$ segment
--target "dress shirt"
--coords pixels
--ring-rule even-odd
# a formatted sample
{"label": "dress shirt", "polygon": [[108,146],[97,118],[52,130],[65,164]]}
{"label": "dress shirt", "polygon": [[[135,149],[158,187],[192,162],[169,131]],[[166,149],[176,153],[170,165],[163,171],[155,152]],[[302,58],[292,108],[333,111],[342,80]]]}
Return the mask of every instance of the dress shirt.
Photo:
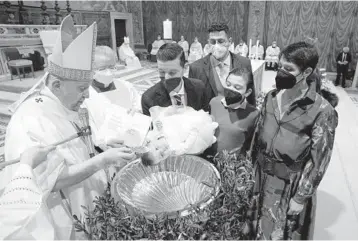
{"label": "dress shirt", "polygon": [[177,105],[177,102],[174,96],[176,95],[180,95],[182,104],[185,106],[187,105],[186,97],[185,96],[185,91],[184,82],[182,79],[181,83],[181,87],[178,92],[174,90],[169,93],[169,95],[171,99],[172,105]]}
{"label": "dress shirt", "polygon": [[[228,85],[226,85],[226,80],[230,71],[231,60],[231,56],[230,53],[224,61],[219,61],[214,58],[215,68],[216,71],[219,77],[221,83],[224,87]],[[221,69],[220,64],[223,64],[223,66]]]}

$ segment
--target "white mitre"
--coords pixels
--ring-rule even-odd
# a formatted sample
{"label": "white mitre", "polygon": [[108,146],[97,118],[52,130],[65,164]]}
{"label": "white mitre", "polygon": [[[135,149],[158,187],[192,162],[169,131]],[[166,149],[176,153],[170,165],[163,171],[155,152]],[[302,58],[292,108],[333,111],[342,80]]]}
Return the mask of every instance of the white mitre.
{"label": "white mitre", "polygon": [[69,14],[62,22],[60,29],[60,35],[53,50],[52,54],[49,58],[49,66],[47,71],[54,76],[69,80],[80,81],[88,81],[93,79],[93,70],[92,72],[97,34],[97,25],[94,23],[78,36],[75,29],[72,17]]}
{"label": "white mitre", "polygon": [[51,54],[48,59],[48,64],[47,73],[27,92],[22,95],[19,100],[10,106],[9,109],[11,112],[15,112],[22,102],[23,102],[33,94],[37,92],[44,87],[48,74],[55,76],[63,80],[78,81],[91,81],[93,78],[93,70],[94,54],[97,36],[97,26],[96,22],[94,23],[84,31],[78,35],[77,35],[73,20],[71,15],[67,15],[62,21],[56,43]]}
{"label": "white mitre", "polygon": [[58,38],[60,31],[56,30],[43,30],[39,32],[40,38],[42,42],[45,52],[47,55],[52,54],[54,46],[56,45],[56,42]]}

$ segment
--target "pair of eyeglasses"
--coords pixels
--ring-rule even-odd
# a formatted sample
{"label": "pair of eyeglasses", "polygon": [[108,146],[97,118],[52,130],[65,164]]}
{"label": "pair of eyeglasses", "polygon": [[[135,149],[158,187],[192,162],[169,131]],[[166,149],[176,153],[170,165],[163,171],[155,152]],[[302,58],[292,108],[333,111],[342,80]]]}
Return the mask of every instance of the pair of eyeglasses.
{"label": "pair of eyeglasses", "polygon": [[228,40],[222,39],[216,39],[218,40],[214,39],[209,39],[209,43],[212,45],[215,45],[217,43],[221,45],[224,45],[227,41]]}

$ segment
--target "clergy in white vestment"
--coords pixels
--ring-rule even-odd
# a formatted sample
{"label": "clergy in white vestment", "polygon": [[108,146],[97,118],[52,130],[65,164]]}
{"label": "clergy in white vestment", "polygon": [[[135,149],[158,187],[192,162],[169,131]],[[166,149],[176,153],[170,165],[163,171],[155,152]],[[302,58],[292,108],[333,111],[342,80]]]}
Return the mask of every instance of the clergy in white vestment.
{"label": "clergy in white vestment", "polygon": [[141,64],[138,58],[135,54],[134,52],[129,45],[130,43],[129,37],[124,37],[124,41],[120,47],[118,49],[118,55],[120,60],[124,62],[125,62],[126,66],[130,68],[140,68],[141,66]]}
{"label": "clergy in white vestment", "polygon": [[164,39],[163,41],[160,34],[157,36],[157,40],[154,41],[152,45],[151,56],[152,61],[155,61],[156,63],[156,55],[160,47],[165,44]]}
{"label": "clergy in white vestment", "polygon": [[[13,114],[6,131],[5,148],[5,162],[11,161],[19,157],[27,148],[40,145],[46,146],[63,140],[79,132],[85,125],[81,119],[78,112],[81,105],[88,96],[88,89],[93,79],[93,64],[97,33],[97,26],[95,22],[80,34],[76,33],[72,17],[68,15],[61,24],[58,39],[48,60],[49,64],[46,74],[31,90],[24,95],[14,104],[10,108]],[[95,197],[103,194],[107,186],[108,179],[105,170],[108,166],[121,165],[135,158],[130,149],[122,146],[117,142],[112,144],[113,148],[92,157],[93,149],[90,139],[81,137],[57,146],[56,150],[49,154],[46,160],[33,170],[39,187],[42,192],[44,202],[50,211],[52,223],[55,233],[54,239],[75,239],[72,216],[85,217],[82,205],[90,208],[94,207],[93,201]],[[21,239],[49,239],[43,227],[47,225],[43,219],[37,216],[38,212],[34,210],[25,221],[20,217],[12,217],[18,220],[17,226],[22,226]],[[9,183],[20,165],[15,164],[8,166],[0,172],[0,190]]]}
{"label": "clergy in white vestment", "polygon": [[[46,160],[47,154],[56,148],[52,146],[46,147],[35,147],[27,149],[21,156],[20,162],[15,172],[0,198],[0,225],[1,229],[0,236],[0,240],[9,239],[16,240],[29,238],[24,229],[23,223],[28,222],[40,221],[41,223],[42,232],[33,234],[33,239],[44,239],[51,240],[55,239],[55,230],[49,210],[44,199],[44,194],[39,186],[33,171],[33,169]],[[33,216],[37,217],[32,220]]]}
{"label": "clergy in white vestment", "polygon": [[265,56],[266,64],[266,68],[268,68],[272,69],[277,70],[278,66],[278,57],[280,52],[280,48],[277,46],[277,42],[275,41],[273,41],[271,46],[268,47],[266,51],[266,58]]}
{"label": "clergy in white vestment", "polygon": [[251,49],[251,53],[250,58],[254,59],[258,59],[262,60],[264,55],[264,49],[262,45],[260,43],[257,48],[257,45],[253,45]]}
{"label": "clergy in white vestment", "polygon": [[242,40],[241,39],[239,43],[236,47],[234,51],[235,54],[239,54],[240,56],[247,57],[248,53],[248,47],[244,41]]}
{"label": "clergy in white vestment", "polygon": [[188,59],[188,62],[191,63],[195,62],[197,60],[202,58],[203,56],[203,49],[201,43],[199,42],[197,37],[195,37],[193,42],[190,47],[190,51]]}
{"label": "clergy in white vestment", "polygon": [[209,39],[207,44],[205,44],[203,51],[203,57],[207,56],[207,55],[211,54],[213,46],[212,48],[212,46],[209,41]]}
{"label": "clergy in white vestment", "polygon": [[189,60],[188,59],[189,45],[187,41],[185,40],[184,36],[181,36],[181,38],[179,42],[178,43],[183,49],[185,56],[185,60]]}
{"label": "clergy in white vestment", "polygon": [[234,43],[231,36],[230,38],[229,36],[229,41],[231,44],[229,48],[229,51],[233,53],[234,53],[235,49],[235,47]]}

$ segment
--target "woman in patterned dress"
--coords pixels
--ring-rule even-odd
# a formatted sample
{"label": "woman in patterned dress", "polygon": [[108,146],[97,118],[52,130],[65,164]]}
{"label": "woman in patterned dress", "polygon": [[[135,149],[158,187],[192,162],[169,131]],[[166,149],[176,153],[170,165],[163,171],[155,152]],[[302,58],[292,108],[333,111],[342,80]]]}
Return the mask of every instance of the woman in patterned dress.
{"label": "woman in patterned dress", "polygon": [[261,110],[252,157],[255,164],[255,181],[252,208],[249,213],[250,225],[253,239],[270,239],[274,240],[291,239],[309,239],[311,230],[307,229],[313,222],[315,192],[329,164],[333,147],[335,132],[338,122],[338,115],[334,108],[329,101],[316,92],[316,83],[310,83],[308,77],[314,70],[318,62],[318,54],[313,45],[303,42],[288,45],[279,55],[279,68],[276,78],[276,88],[267,94]]}

